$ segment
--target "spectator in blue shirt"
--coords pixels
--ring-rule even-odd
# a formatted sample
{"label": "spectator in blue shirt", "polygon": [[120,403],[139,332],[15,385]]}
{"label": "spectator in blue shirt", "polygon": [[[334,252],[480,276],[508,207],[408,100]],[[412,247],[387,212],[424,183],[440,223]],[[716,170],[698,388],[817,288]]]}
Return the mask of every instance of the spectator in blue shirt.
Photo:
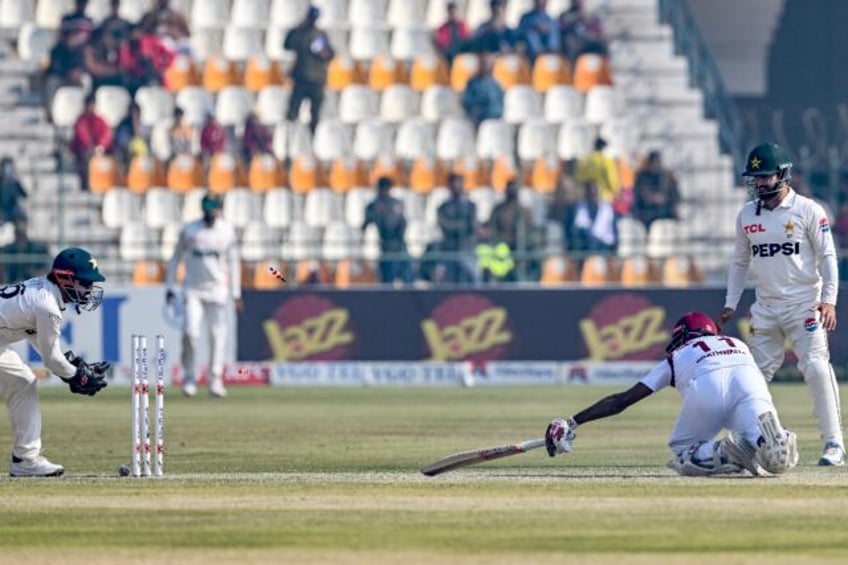
{"label": "spectator in blue shirt", "polygon": [[490,0],[491,17],[478,27],[469,43],[471,51],[482,53],[505,53],[514,51],[518,37],[516,31],[508,27],[506,23],[504,0]]}
{"label": "spectator in blue shirt", "polygon": [[558,22],[546,10],[547,0],[534,0],[534,7],[521,17],[518,28],[518,34],[526,46],[526,53],[532,62],[540,53],[560,53],[560,32]]}
{"label": "spectator in blue shirt", "polygon": [[504,91],[492,74],[494,57],[491,53],[480,54],[479,60],[478,71],[468,82],[462,98],[462,104],[467,114],[477,128],[481,122],[487,119],[500,119],[503,113],[504,99]]}

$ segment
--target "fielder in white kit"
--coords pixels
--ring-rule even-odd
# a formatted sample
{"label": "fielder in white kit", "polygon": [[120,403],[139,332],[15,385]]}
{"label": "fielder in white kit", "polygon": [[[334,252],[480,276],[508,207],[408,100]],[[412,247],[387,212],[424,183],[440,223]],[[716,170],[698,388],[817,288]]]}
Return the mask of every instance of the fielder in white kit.
{"label": "fielder in white kit", "polygon": [[203,213],[202,219],[190,222],[184,226],[172,258],[169,263],[166,278],[166,300],[169,304],[177,299],[174,289],[178,265],[183,261],[185,265],[185,279],[183,285],[184,315],[181,360],[184,378],[182,392],[189,397],[196,395],[196,355],[203,328],[208,329],[210,358],[209,365],[209,391],[212,396],[225,397],[227,392],[223,380],[224,361],[229,330],[227,322],[227,305],[230,298],[234,300],[237,310],[242,310],[239,252],[234,228],[220,217],[223,202],[220,196],[209,193],[203,197],[201,205]]}
{"label": "fielder in white kit", "polygon": [[106,279],[99,271],[96,260],[86,250],[68,247],[56,256],[48,275],[0,287],[0,394],[4,398],[8,410],[13,442],[10,475],[14,477],[42,477],[63,475],[63,465],[54,464],[41,455],[41,420],[36,377],[31,369],[9,345],[27,339],[40,355],[46,368],[69,384],[71,392],[93,396],[106,386],[106,375],[112,366],[105,362],[89,364],[69,352],[63,353],[60,347],[60,334],[64,311],[69,303],[78,311],[94,311],[102,301],[103,288],[93,283],[102,282]]}
{"label": "fielder in white kit", "polygon": [[757,364],[769,382],[784,360],[784,343],[788,337],[812,399],[814,412],[824,447],[818,463],[823,466],[844,465],[845,454],[841,420],[839,390],[830,362],[828,333],[836,328],[836,305],[838,290],[838,271],[835,247],[827,216],[823,208],[814,201],[796,193],[789,185],[792,164],[786,151],[776,144],[764,143],[750,151],[744,174],[756,195],[755,200],[745,205],[738,215],[736,245],[729,271],[725,305],[717,320],[721,327],[733,317],[744,287],[748,270],[754,273],[756,281],[756,300],[751,309],[751,332],[748,342]]}
{"label": "fielder in white kit", "polygon": [[[782,427],[766,383],[747,347],[741,340],[720,335],[716,324],[708,315],[698,312],[689,312],[676,322],[667,350],[667,357],[630,389],[604,398],[567,419],[556,418],[549,424],[545,435],[547,451],[551,457],[571,451],[576,427],[591,421],[615,415],[639,401],[668,386],[676,388],[682,398],[682,405],[668,443],[674,457],[667,465],[683,476],[706,476],[741,473],[744,469],[755,475],[762,475],[764,470],[778,475],[794,467],[798,460],[796,435]],[[716,437],[724,428],[730,431],[722,440]]]}

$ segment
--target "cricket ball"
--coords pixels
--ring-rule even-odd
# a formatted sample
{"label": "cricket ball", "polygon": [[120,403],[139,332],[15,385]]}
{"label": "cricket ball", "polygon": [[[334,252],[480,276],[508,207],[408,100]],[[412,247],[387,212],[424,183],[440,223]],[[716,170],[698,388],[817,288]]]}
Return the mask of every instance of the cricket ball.
{"label": "cricket ball", "polygon": [[120,476],[124,477],[129,476],[130,472],[129,466],[125,465],[121,465],[118,470],[119,476]]}

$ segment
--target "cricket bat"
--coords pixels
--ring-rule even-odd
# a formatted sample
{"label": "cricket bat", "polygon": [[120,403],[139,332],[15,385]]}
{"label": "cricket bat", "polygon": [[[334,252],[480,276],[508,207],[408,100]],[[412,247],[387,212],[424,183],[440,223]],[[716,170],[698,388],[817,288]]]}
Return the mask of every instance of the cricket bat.
{"label": "cricket bat", "polygon": [[457,453],[439,460],[420,469],[421,473],[427,476],[435,476],[459,468],[527,452],[527,451],[545,446],[545,438],[530,440],[515,444],[504,445]]}

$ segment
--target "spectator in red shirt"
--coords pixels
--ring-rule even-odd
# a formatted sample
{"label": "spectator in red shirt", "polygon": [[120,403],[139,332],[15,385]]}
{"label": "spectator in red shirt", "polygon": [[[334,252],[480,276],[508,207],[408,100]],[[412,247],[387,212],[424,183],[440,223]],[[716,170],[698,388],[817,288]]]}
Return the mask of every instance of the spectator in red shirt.
{"label": "spectator in red shirt", "polygon": [[272,135],[268,128],[260,122],[258,118],[254,113],[250,113],[246,119],[242,141],[242,156],[245,166],[249,166],[252,159],[255,155],[260,154],[270,153],[271,149]]}
{"label": "spectator in red shirt", "polygon": [[100,154],[110,151],[112,143],[112,131],[106,121],[95,112],[95,99],[93,95],[89,95],[85,100],[84,110],[75,123],[70,148],[75,157],[83,191],[88,189],[88,162],[94,154]]}
{"label": "spectator in red shirt", "polygon": [[201,149],[201,155],[206,163],[211,157],[217,153],[225,151],[226,145],[226,133],[222,125],[218,122],[213,113],[208,112],[201,133],[200,143]]}
{"label": "spectator in red shirt", "polygon": [[434,36],[434,42],[438,50],[450,61],[462,49],[464,42],[470,37],[470,32],[465,21],[462,20],[458,12],[458,6],[456,1],[449,0],[446,7],[448,17],[446,22],[436,29]]}

